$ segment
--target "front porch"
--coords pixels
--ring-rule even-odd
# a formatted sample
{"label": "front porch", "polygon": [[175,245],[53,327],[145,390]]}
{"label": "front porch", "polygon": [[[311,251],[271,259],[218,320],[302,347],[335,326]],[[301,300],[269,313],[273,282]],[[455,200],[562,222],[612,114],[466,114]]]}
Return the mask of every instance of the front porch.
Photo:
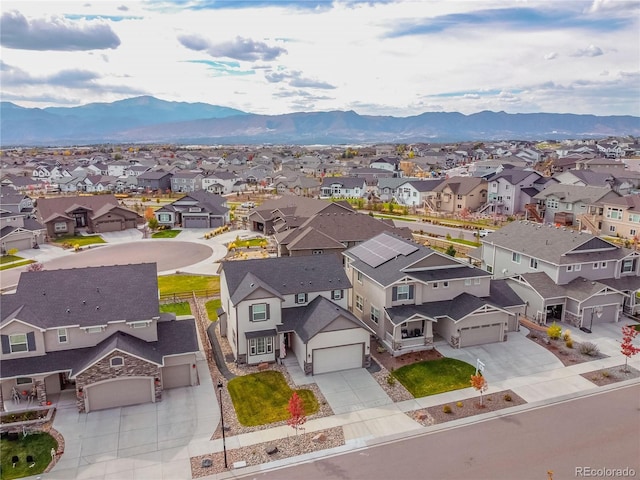
{"label": "front porch", "polygon": [[395,357],[411,353],[434,349],[433,340],[432,322],[423,320],[414,320],[401,323],[396,325],[391,325],[393,330],[385,332],[385,336],[382,342],[389,352]]}

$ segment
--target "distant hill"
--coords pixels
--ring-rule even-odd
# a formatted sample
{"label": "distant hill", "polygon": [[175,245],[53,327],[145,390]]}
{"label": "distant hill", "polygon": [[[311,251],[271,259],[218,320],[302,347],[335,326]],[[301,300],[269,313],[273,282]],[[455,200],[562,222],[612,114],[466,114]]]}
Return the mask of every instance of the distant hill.
{"label": "distant hill", "polygon": [[640,117],[626,116],[603,116],[547,113],[513,114],[486,111],[468,115],[458,113],[432,112],[410,117],[366,116],[350,111],[299,113],[280,115],[256,115],[229,108],[201,103],[169,102],[146,96],[109,103],[97,103],[76,107],[24,108],[8,102],[0,103],[0,141],[2,146],[31,145],[49,145],[53,146],[104,143],[177,143],[228,144],[236,143],[309,144],[376,143],[386,142],[404,143],[473,140],[594,138],[615,135],[640,135]]}

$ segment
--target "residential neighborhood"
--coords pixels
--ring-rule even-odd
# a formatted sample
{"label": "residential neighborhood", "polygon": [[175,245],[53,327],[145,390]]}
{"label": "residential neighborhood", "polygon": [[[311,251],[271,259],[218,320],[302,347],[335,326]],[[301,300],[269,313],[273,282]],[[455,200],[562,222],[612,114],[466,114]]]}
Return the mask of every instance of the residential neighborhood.
{"label": "residential neighborhood", "polygon": [[[131,146],[67,149],[3,150],[0,192],[2,262],[0,408],[7,416],[27,411],[57,412],[49,424],[69,443],[49,467],[73,479],[103,463],[103,453],[118,466],[123,459],[180,448],[180,458],[171,460],[179,478],[250,473],[276,459],[308,458],[368,439],[408,434],[449,421],[483,415],[469,377],[487,377],[492,402],[484,414],[543,406],[562,396],[581,396],[609,382],[636,386],[640,377],[638,360],[619,353],[624,327],[640,326],[640,172],[636,169],[640,146],[632,138],[569,142],[499,142],[356,147],[244,146],[227,147]],[[306,391],[308,445],[285,455],[291,391]],[[97,417],[112,419],[109,439],[83,429],[84,442],[71,442],[78,422],[89,425]],[[282,400],[278,416],[261,419],[274,397]],[[3,419],[2,432],[27,432],[30,424],[11,426]],[[419,389],[440,381],[452,386],[425,394]],[[374,415],[378,427],[352,414]],[[462,369],[463,374],[450,374],[448,361]],[[256,413],[258,420],[246,421],[243,411]],[[276,445],[282,456],[264,453]],[[435,365],[433,374],[417,370]],[[169,468],[159,459],[154,467]]]}

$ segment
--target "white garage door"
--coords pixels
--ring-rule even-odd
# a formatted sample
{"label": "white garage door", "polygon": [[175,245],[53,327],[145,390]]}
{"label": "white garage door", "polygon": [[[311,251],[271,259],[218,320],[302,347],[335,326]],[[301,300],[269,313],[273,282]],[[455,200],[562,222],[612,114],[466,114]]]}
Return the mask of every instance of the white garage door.
{"label": "white garage door", "polygon": [[13,249],[20,251],[32,248],[32,241],[29,237],[25,239],[7,240],[5,243],[5,250],[8,252]]}
{"label": "white garage door", "polygon": [[162,368],[162,379],[163,389],[167,389],[187,386],[191,385],[191,364],[185,364],[183,365],[176,365]]}
{"label": "white garage door", "polygon": [[460,334],[460,348],[471,346],[497,342],[502,340],[501,335],[501,324],[495,324],[473,327],[462,328]]}
{"label": "white garage door", "polygon": [[364,343],[313,350],[313,374],[318,374],[336,371],[363,367],[363,353]]}
{"label": "white garage door", "polygon": [[151,402],[153,398],[154,387],[153,386],[153,378],[123,378],[83,388],[86,399],[86,412],[92,411]]}

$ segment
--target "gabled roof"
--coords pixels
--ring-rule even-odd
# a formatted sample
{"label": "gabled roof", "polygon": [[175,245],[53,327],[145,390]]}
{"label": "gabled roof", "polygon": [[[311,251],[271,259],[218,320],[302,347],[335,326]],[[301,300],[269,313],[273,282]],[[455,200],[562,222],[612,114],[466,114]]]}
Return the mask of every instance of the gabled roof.
{"label": "gabled roof", "polygon": [[77,325],[84,327],[105,325],[111,322],[143,320],[149,320],[159,316],[157,269],[155,262],[144,264],[108,266],[26,272],[22,272],[15,294],[2,296],[2,319],[22,305],[23,307],[17,318],[41,328],[55,328],[59,326]]}
{"label": "gabled roof", "polygon": [[363,187],[365,183],[365,179],[357,177],[324,177],[322,183],[322,187],[326,187],[330,186],[334,184],[340,184],[343,188],[352,189],[358,187]]}
{"label": "gabled roof", "polygon": [[526,170],[519,168],[514,167],[512,168],[506,168],[500,172],[489,178],[488,181],[496,181],[499,179],[503,179],[512,185],[515,185],[523,181],[531,175],[538,177],[542,176],[537,172],[530,170]]}
{"label": "gabled roof", "polygon": [[562,201],[568,203],[582,202],[588,204],[594,204],[610,198],[617,198],[619,195],[610,189],[610,187],[601,187],[574,185],[569,185],[557,183],[555,184],[549,184],[540,192],[533,197],[537,199],[545,199],[551,196],[555,196]]}
{"label": "gabled roof", "polygon": [[[222,262],[219,271],[224,273],[225,278],[230,297],[238,301],[246,297],[247,281],[250,288],[256,288],[258,284],[270,289],[275,297],[289,294],[318,292],[352,288],[343,268],[342,263],[337,255],[312,255],[295,257],[283,257]],[[255,285],[250,287],[252,280]]]}
{"label": "gabled roof", "polygon": [[565,285],[557,285],[545,272],[537,272],[518,275],[512,279],[506,281],[511,282],[523,282],[527,284],[544,299],[550,299],[568,297],[577,301],[582,302],[606,290],[623,294],[623,292],[617,289],[599,281],[592,281],[582,277],[578,277]]}
{"label": "gabled roof", "polygon": [[66,197],[44,198],[37,199],[37,210],[39,219],[44,223],[59,216],[64,216],[66,212],[70,212],[78,208],[84,208],[88,210],[97,210],[107,205],[115,207],[119,206],[119,201],[113,194],[106,195],[78,196]]}
{"label": "gabled roof", "polygon": [[451,177],[435,187],[432,191],[440,192],[444,191],[447,187],[451,190],[453,194],[466,195],[468,194],[478,187],[487,185],[487,181],[483,178],[477,177]]}
{"label": "gabled roof", "polygon": [[632,195],[629,195],[617,198],[612,198],[602,202],[607,205],[611,205],[620,206],[629,210],[633,210],[635,214],[635,212],[640,212],[640,194],[636,194]]}
{"label": "gabled roof", "polygon": [[481,239],[482,245],[493,245],[557,265],[581,263],[621,259],[632,251],[619,247],[589,233],[526,221],[514,221]]}
{"label": "gabled roof", "polygon": [[324,297],[319,295],[306,306],[282,309],[282,325],[278,325],[278,332],[296,331],[295,332],[305,344],[312,338],[323,331],[330,331],[343,330],[357,328],[366,328],[364,324],[359,320],[350,312]]}

